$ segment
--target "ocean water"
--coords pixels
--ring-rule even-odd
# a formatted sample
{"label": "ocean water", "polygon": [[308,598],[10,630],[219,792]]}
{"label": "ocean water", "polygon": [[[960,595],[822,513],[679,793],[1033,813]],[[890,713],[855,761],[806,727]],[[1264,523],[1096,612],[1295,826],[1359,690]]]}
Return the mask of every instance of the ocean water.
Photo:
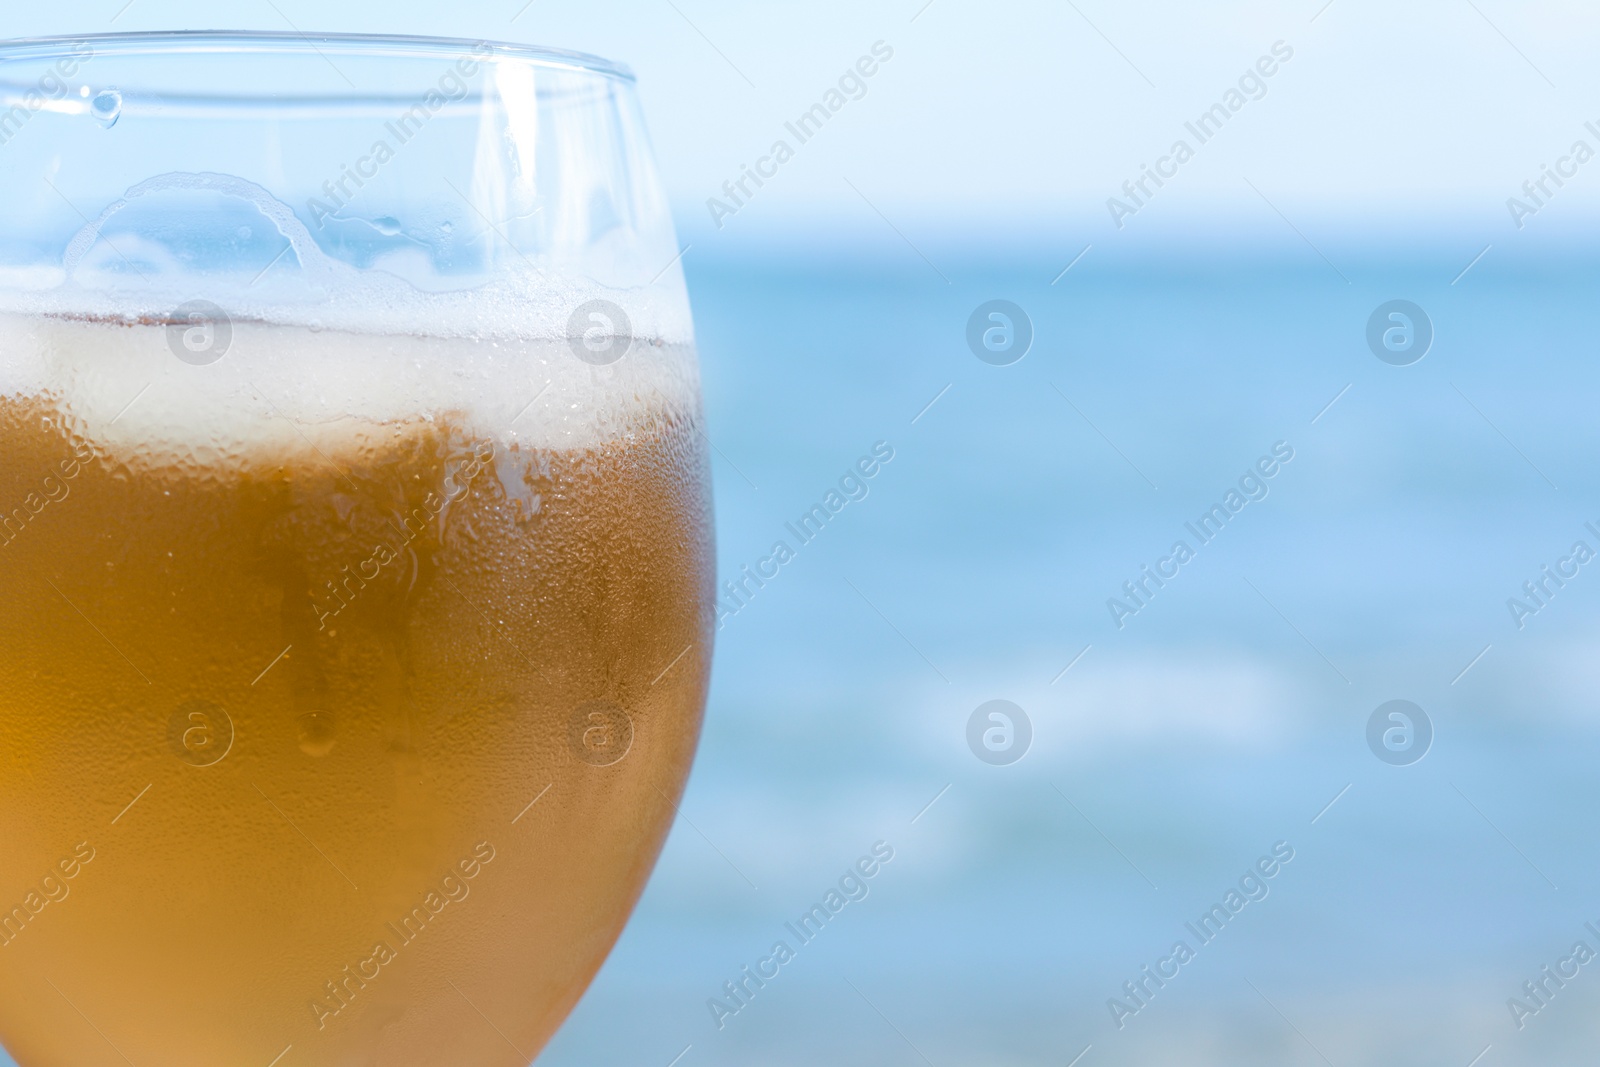
{"label": "ocean water", "polygon": [[[724,609],[707,729],[687,798],[656,875],[611,960],[539,1063],[968,1065],[1077,1064],[1557,1064],[1593,1062],[1600,969],[1572,957],[1577,941],[1600,952],[1600,844],[1595,645],[1600,563],[1579,563],[1575,542],[1600,552],[1595,329],[1600,262],[1569,254],[1487,257],[1464,275],[1458,246],[1342,250],[1330,265],[1303,248],[1190,247],[1180,254],[1084,260],[1051,284],[1073,254],[943,250],[931,266],[902,247],[854,257],[687,258],[705,372],[723,577],[761,566],[778,574]],[[990,299],[1015,301],[1033,323],[1032,349],[1009,367],[980,362],[965,340],[968,316]],[[1406,367],[1379,360],[1366,340],[1368,317],[1393,298],[1420,305],[1434,329],[1426,356]],[[1033,732],[1025,757],[1000,767],[979,760],[966,739],[973,710],[998,698],[1023,708]],[[894,854],[808,942],[789,928],[880,840]],[[1369,718],[1391,699],[1420,707],[1433,736],[1384,761],[1367,739]],[[881,441],[894,452],[807,544],[790,528]],[[1245,484],[1238,511],[1204,542],[1189,527],[1276,449],[1293,457]],[[1115,613],[1106,602],[1157,564],[1177,573]],[[764,564],[782,539],[794,558]],[[744,966],[778,972],[756,987]],[[1558,587],[1541,568],[1576,570]],[[1558,986],[1542,967],[1578,972]]]}

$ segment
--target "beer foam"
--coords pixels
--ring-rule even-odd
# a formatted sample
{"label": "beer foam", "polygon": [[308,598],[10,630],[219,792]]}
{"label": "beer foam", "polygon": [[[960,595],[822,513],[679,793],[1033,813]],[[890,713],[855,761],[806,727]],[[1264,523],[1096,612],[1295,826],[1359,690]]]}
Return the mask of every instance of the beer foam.
{"label": "beer foam", "polygon": [[379,444],[405,426],[437,421],[481,439],[548,449],[590,448],[629,435],[655,419],[691,416],[698,410],[698,375],[692,344],[633,338],[620,359],[602,366],[582,359],[565,337],[366,332],[249,320],[233,321],[210,336],[212,351],[192,351],[184,345],[186,325],[148,317],[138,320],[0,311],[0,398],[45,400],[71,427],[114,459],[139,465],[273,463],[306,450],[342,454]]}

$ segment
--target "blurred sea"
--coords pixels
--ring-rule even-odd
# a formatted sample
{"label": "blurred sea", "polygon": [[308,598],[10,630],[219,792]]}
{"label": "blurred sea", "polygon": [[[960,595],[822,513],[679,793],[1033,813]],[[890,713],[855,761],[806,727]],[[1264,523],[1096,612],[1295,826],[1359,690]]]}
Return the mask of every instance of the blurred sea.
{"label": "blurred sea", "polygon": [[[1397,250],[1347,244],[1325,261],[1301,244],[1116,259],[1094,251],[1059,275],[1076,251],[908,250],[686,259],[703,359],[724,578],[756,561],[878,441],[892,445],[894,460],[720,630],[705,739],[676,828],[631,926],[541,1064],[933,1064],[1435,1065],[1591,1064],[1600,1023],[1600,966],[1584,967],[1518,1027],[1506,1002],[1583,940],[1600,951],[1600,844],[1595,646],[1600,564],[1586,565],[1519,628],[1506,602],[1600,525],[1600,368],[1595,358],[1597,260],[1565,254],[1471,256],[1456,246]],[[1022,305],[1036,330],[1027,358],[1004,368],[981,363],[965,345],[967,316],[995,297]],[[996,697],[1017,702],[1032,720],[1032,746],[1020,763],[990,767],[967,750],[968,715]],[[1374,308],[1398,297],[1422,306],[1436,333],[1425,359],[1404,368],[1378,360],[1364,338]],[[1380,762],[1366,742],[1368,716],[1391,698],[1419,704],[1435,731],[1430,752],[1409,767]],[[809,945],[785,931],[879,840],[894,856]],[[1280,441],[1294,458],[1204,547],[1185,530]],[[1187,930],[1280,841],[1295,855],[1208,945]],[[1182,538],[1198,551],[1120,630],[1105,603]],[[706,1003],[782,939],[798,950],[720,1029]],[[1182,939],[1196,952],[1120,1029],[1106,1003]]]}

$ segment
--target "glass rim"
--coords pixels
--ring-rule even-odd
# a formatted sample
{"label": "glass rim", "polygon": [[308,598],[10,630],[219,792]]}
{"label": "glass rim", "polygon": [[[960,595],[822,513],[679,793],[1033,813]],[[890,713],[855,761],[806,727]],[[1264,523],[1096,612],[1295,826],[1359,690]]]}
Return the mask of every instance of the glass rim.
{"label": "glass rim", "polygon": [[73,46],[89,45],[96,55],[165,57],[186,55],[273,54],[312,54],[370,58],[470,58],[484,62],[482,48],[486,45],[493,50],[492,58],[512,58],[547,68],[585,72],[632,83],[637,79],[628,65],[579,51],[495,40],[390,34],[304,33],[295,31],[177,30],[71,35],[0,39],[0,64],[27,59],[82,58]]}

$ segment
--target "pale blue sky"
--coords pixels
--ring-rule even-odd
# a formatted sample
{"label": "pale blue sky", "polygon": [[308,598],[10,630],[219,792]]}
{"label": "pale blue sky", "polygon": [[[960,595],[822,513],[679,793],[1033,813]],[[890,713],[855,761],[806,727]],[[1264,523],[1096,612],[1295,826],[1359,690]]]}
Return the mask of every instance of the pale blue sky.
{"label": "pale blue sky", "polygon": [[[547,0],[470,0],[454,3],[286,0],[133,0],[86,0],[75,7],[8,5],[0,17],[0,35],[206,27],[403,32],[521,40],[594,52],[630,63],[637,72],[666,178],[685,232],[711,228],[705,200],[783,135],[783,123],[820,99],[842,72],[881,39],[895,49],[863,99],[851,102],[716,239],[735,242],[815,224],[882,225],[863,197],[890,219],[923,232],[949,226],[1016,234],[1039,230],[1121,241],[1105,201],[1185,134],[1183,124],[1213,103],[1278,40],[1295,52],[1266,86],[1127,227],[1130,232],[1175,234],[1225,218],[1282,226],[1267,204],[1334,239],[1352,218],[1385,229],[1447,219],[1468,230],[1524,239],[1511,224],[1505,200],[1584,135],[1600,78],[1588,52],[1600,14],[1574,0],[1525,5],[1503,0],[1333,0],[1176,2],[916,0],[869,4],[837,0],[740,5],[720,0],[623,0],[603,5]],[[1600,211],[1599,160],[1528,226],[1549,237]]]}

